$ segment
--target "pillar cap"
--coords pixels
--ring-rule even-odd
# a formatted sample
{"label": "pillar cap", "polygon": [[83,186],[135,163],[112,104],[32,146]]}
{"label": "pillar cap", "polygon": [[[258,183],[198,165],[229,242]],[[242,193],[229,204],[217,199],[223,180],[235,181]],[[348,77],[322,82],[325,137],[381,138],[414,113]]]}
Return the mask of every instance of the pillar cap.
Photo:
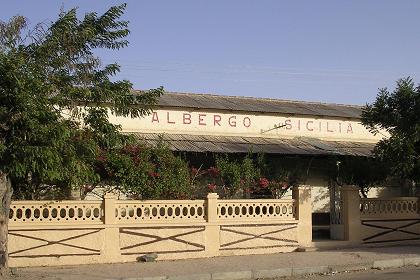
{"label": "pillar cap", "polygon": [[300,185],[292,187],[295,189],[302,190],[304,190],[311,189],[312,188],[311,185]]}
{"label": "pillar cap", "polygon": [[111,193],[107,193],[104,195],[104,199],[116,199],[117,197],[115,194]]}
{"label": "pillar cap", "polygon": [[216,193],[208,193],[207,198],[211,198],[215,199],[219,198],[219,195]]}

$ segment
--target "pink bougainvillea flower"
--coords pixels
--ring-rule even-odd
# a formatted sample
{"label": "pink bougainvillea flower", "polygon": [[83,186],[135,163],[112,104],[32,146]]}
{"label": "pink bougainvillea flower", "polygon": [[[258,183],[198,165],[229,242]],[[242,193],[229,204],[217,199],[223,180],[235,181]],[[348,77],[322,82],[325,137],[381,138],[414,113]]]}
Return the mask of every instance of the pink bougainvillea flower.
{"label": "pink bougainvillea flower", "polygon": [[210,191],[214,192],[215,191],[217,186],[215,185],[217,184],[209,183],[211,184],[207,184],[209,185],[207,186]]}
{"label": "pink bougainvillea flower", "polygon": [[148,172],[149,176],[155,178],[160,176],[160,174],[156,172],[149,172],[149,174]]}
{"label": "pink bougainvillea flower", "polygon": [[263,177],[264,178],[260,178],[259,181],[259,186],[262,188],[267,188],[269,184],[269,183],[268,179]]}
{"label": "pink bougainvillea flower", "polygon": [[218,168],[214,167],[210,167],[207,171],[210,175],[210,176],[215,177],[217,177],[218,176],[220,172]]}
{"label": "pink bougainvillea flower", "polygon": [[192,166],[191,171],[192,176],[196,176],[198,173],[198,169],[194,167],[193,168]]}
{"label": "pink bougainvillea flower", "polygon": [[140,151],[140,147],[137,145],[128,145],[123,148],[123,152],[125,152],[127,154],[138,154]]}

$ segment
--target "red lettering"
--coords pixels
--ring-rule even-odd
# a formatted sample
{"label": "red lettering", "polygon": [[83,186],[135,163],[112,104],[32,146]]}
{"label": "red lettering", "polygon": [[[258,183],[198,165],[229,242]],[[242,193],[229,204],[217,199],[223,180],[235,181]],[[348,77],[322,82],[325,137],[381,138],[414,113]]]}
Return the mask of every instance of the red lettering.
{"label": "red lettering", "polygon": [[153,112],[152,119],[152,123],[155,122],[159,123],[159,120],[157,112]]}
{"label": "red lettering", "polygon": [[170,114],[171,113],[167,112],[167,123],[170,124],[175,124],[175,122],[171,122],[170,119]]}
{"label": "red lettering", "polygon": [[228,122],[231,127],[236,127],[236,116],[231,116],[230,118],[229,116]]}
{"label": "red lettering", "polygon": [[251,126],[251,121],[249,117],[245,117],[243,120],[243,123],[244,127],[248,127],[247,128]]}
{"label": "red lettering", "polygon": [[285,128],[288,130],[292,129],[292,126],[291,121],[292,120],[289,119],[285,120]]}
{"label": "red lettering", "polygon": [[191,124],[191,114],[187,113],[184,113],[183,116],[183,124]]}
{"label": "red lettering", "polygon": [[214,115],[214,125],[215,127],[217,123],[218,126],[221,126],[220,122],[221,120],[221,116],[219,115]]}
{"label": "red lettering", "polygon": [[329,130],[329,124],[327,121],[327,132],[334,132],[334,130]]}
{"label": "red lettering", "polygon": [[347,129],[347,133],[353,133],[352,127],[350,123],[349,122]]}
{"label": "red lettering", "polygon": [[313,121],[307,121],[306,125],[306,129],[309,131],[313,131],[313,127],[311,128],[309,128],[309,123],[313,124]]}
{"label": "red lettering", "polygon": [[199,114],[199,125],[207,126],[205,125],[207,124],[203,121],[205,121],[204,118],[206,115],[207,114]]}

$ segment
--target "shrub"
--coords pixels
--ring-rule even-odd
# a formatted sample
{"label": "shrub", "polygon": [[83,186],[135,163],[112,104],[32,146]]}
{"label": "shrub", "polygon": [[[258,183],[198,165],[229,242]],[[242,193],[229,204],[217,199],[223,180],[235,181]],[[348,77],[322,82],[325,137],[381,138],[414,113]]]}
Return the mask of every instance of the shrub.
{"label": "shrub", "polygon": [[138,143],[126,146],[122,148],[109,151],[103,151],[97,159],[96,166],[101,177],[100,182],[96,185],[107,186],[114,186],[117,182],[121,182],[114,188],[133,198],[142,199],[177,199],[186,198],[191,196],[191,187],[188,167],[186,162],[172,153],[162,141],[155,147],[150,147],[142,143]]}
{"label": "shrub", "polygon": [[298,177],[292,172],[282,169],[277,161],[268,162],[261,153],[256,156],[250,153],[241,158],[237,156],[230,156],[226,154],[217,156],[215,162],[215,166],[206,169],[200,168],[191,168],[191,173],[193,176],[192,185],[199,184],[204,187],[204,192],[199,195],[204,197],[204,193],[212,192],[218,192],[223,198],[242,197],[246,197],[257,198],[264,197],[281,198],[290,187],[298,183]]}

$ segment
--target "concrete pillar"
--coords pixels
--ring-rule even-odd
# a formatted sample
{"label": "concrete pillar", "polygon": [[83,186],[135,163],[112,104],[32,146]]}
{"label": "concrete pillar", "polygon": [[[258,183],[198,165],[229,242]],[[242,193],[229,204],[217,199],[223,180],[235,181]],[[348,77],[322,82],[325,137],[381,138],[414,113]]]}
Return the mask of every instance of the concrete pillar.
{"label": "concrete pillar", "polygon": [[218,197],[219,197],[217,193],[209,193],[207,196],[207,221],[205,231],[205,249],[207,257],[217,256],[219,255],[220,243],[220,224],[218,223],[217,204]]}
{"label": "concrete pillar", "polygon": [[216,222],[218,220],[217,207],[217,201],[219,197],[220,196],[216,193],[209,193],[207,196],[207,222],[212,223],[212,222]]}
{"label": "concrete pillar", "polygon": [[104,220],[105,224],[115,224],[116,219],[115,214],[116,210],[116,201],[117,197],[114,194],[110,193],[106,193],[104,196]]}
{"label": "concrete pillar", "polygon": [[353,243],[361,243],[361,232],[360,203],[359,188],[356,186],[350,185],[346,185],[341,188],[341,192],[343,204],[342,215],[342,220],[344,228],[344,239]]}
{"label": "concrete pillar", "polygon": [[298,225],[298,229],[297,234],[299,245],[302,247],[308,247],[312,246],[312,211],[311,188],[309,185],[300,185],[293,188],[292,191],[292,196],[295,200],[296,208],[296,218],[299,220]]}
{"label": "concrete pillar", "polygon": [[104,241],[101,253],[103,257],[105,262],[121,262],[120,242],[120,238],[119,229],[116,223],[116,199],[117,197],[113,194],[107,193],[104,197],[104,221],[105,225],[104,232]]}

